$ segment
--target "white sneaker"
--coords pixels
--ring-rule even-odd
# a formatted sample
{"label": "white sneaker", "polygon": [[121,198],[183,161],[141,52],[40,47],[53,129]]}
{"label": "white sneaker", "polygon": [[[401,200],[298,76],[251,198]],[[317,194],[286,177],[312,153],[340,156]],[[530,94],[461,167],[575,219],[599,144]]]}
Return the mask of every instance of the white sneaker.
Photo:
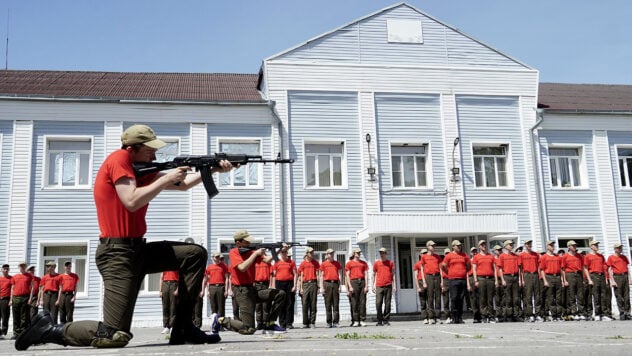
{"label": "white sneaker", "polygon": [[613,319],[611,317],[607,316],[602,316],[601,319],[603,321],[612,321]]}
{"label": "white sneaker", "polygon": [[534,320],[536,320],[534,316],[530,316],[529,321],[529,322],[533,322],[532,323],[536,321]]}
{"label": "white sneaker", "polygon": [[367,325],[368,324],[363,321],[360,321],[359,325],[363,327],[366,327]]}
{"label": "white sneaker", "polygon": [[450,324],[451,323],[451,319],[449,316],[446,320],[446,324]]}
{"label": "white sneaker", "polygon": [[574,321],[579,321],[580,319],[581,318],[577,315],[573,315],[572,318]]}
{"label": "white sneaker", "polygon": [[579,319],[580,321],[584,321],[587,320],[585,316],[581,315],[580,314]]}
{"label": "white sneaker", "polygon": [[167,327],[166,327],[162,330],[161,334],[168,334],[170,331],[171,330]]}
{"label": "white sneaker", "polygon": [[351,323],[350,327],[354,327],[359,326],[359,323],[357,322],[352,322],[352,325]]}
{"label": "white sneaker", "polygon": [[429,324],[429,320],[428,319],[424,319],[423,324],[427,324],[425,325]]}

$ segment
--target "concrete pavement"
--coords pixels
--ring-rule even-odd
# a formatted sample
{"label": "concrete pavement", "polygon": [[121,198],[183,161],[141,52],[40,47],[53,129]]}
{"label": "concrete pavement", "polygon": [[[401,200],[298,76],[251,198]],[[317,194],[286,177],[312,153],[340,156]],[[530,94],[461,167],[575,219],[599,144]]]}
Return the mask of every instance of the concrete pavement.
{"label": "concrete pavement", "polygon": [[197,355],[219,354],[242,355],[290,355],[340,355],[408,355],[426,353],[433,355],[453,355],[457,354],[482,355],[524,355],[537,356],[570,354],[579,355],[632,355],[632,321],[597,322],[593,321],[571,322],[475,324],[466,319],[466,324],[456,325],[439,324],[435,325],[424,325],[419,321],[392,321],[391,326],[343,327],[332,329],[322,327],[314,329],[293,329],[282,335],[264,336],[259,331],[256,335],[246,336],[231,332],[221,332],[222,342],[218,344],[169,346],[160,328],[136,328],[132,330],[134,338],[126,348],[114,349],[75,348],[49,344],[33,347],[23,353],[15,351],[12,340],[0,340],[0,356],[9,355]]}

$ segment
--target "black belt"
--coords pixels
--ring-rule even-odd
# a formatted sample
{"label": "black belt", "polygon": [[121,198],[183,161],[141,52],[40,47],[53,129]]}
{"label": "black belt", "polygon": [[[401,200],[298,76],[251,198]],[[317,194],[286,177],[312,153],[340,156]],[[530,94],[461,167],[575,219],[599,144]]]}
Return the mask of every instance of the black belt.
{"label": "black belt", "polygon": [[560,274],[554,274],[544,273],[548,276],[560,276]]}
{"label": "black belt", "polygon": [[178,283],[178,281],[174,280],[165,280],[162,282],[167,283]]}
{"label": "black belt", "polygon": [[516,273],[512,273],[514,274],[504,274],[504,276],[511,276],[514,277],[519,275]]}
{"label": "black belt", "polygon": [[339,280],[325,280],[326,283],[339,283]]}
{"label": "black belt", "polygon": [[233,287],[238,287],[236,288],[243,287],[253,287],[253,284],[245,284],[241,285],[233,285]]}
{"label": "black belt", "polygon": [[99,239],[101,244],[114,244],[127,245],[132,247],[145,244],[146,243],[146,239],[141,237],[132,238],[114,237],[104,237]]}
{"label": "black belt", "polygon": [[537,272],[523,272],[526,274],[537,274]]}
{"label": "black belt", "polygon": [[269,281],[255,281],[254,284],[257,285],[265,284],[269,284]]}
{"label": "black belt", "polygon": [[352,279],[352,281],[364,281],[364,278],[355,278],[357,279]]}
{"label": "black belt", "polygon": [[51,295],[56,294],[58,294],[58,292],[56,291],[46,291],[43,293]]}
{"label": "black belt", "polygon": [[614,273],[614,275],[619,276],[624,276],[629,274],[626,272],[624,273]]}
{"label": "black belt", "polygon": [[310,280],[308,281],[303,281],[303,283],[316,283],[316,280]]}
{"label": "black belt", "polygon": [[494,276],[479,276],[481,275],[477,276],[477,278],[481,278],[490,279],[494,278]]}
{"label": "black belt", "polygon": [[8,300],[11,298],[9,297],[0,297],[0,300]]}
{"label": "black belt", "polygon": [[75,293],[71,291],[72,292],[62,292],[63,294],[68,295],[74,295]]}
{"label": "black belt", "polygon": [[434,273],[432,274],[426,274],[426,276],[437,276],[441,273]]}
{"label": "black belt", "polygon": [[15,295],[12,297],[29,297],[29,294],[25,294],[23,295]]}
{"label": "black belt", "polygon": [[209,286],[218,287],[220,286],[223,287],[226,285],[223,283],[219,283],[221,284],[209,284]]}
{"label": "black belt", "polygon": [[603,276],[603,273],[595,272],[590,272],[590,274],[598,275]]}
{"label": "black belt", "polygon": [[579,274],[582,272],[578,271],[571,271],[567,272],[564,273],[568,274]]}

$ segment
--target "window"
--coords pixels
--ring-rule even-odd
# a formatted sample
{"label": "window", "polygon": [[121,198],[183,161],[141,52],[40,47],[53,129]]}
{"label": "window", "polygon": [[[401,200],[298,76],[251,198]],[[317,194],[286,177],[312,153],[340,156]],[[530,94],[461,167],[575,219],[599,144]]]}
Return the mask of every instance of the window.
{"label": "window", "polygon": [[549,158],[551,174],[551,183],[552,187],[565,188],[579,187],[582,185],[580,172],[581,156],[580,148],[553,148],[549,147]]}
{"label": "window", "polygon": [[422,28],[421,20],[388,19],[387,18],[387,23],[388,43],[423,43]]}
{"label": "window", "polygon": [[619,166],[619,171],[620,177],[621,187],[632,188],[632,148],[618,148],[617,150]]}
{"label": "window", "polygon": [[306,183],[307,187],[341,187],[343,184],[343,155],[344,143],[337,144],[305,144],[306,168]]}
{"label": "window", "polygon": [[[344,285],[344,281],[345,275],[344,270],[346,262],[348,259],[348,242],[344,241],[331,241],[327,242],[309,242],[306,244],[314,249],[313,255],[315,260],[321,263],[325,260],[326,254],[326,250],[330,248],[335,250],[334,260],[338,261],[342,268],[341,273],[341,284],[339,285]],[[294,261],[298,265],[303,261]]]}
{"label": "window", "polygon": [[589,242],[593,238],[584,236],[574,237],[570,237],[567,236],[558,238],[558,244],[556,247],[556,251],[563,249],[567,251],[568,249],[567,243],[572,240],[576,242],[578,251],[586,251],[586,252],[590,251],[590,247]]}
{"label": "window", "polygon": [[[221,186],[230,187],[259,187],[261,180],[261,164],[247,164],[226,173],[220,173],[220,177],[219,181]],[[224,141],[219,143],[219,152],[234,154],[261,155],[260,150],[260,141]]]}
{"label": "window", "polygon": [[180,149],[180,144],[179,139],[164,138],[162,136],[161,139],[167,144],[156,152],[156,162],[163,162],[172,161],[175,157],[179,155]]}
{"label": "window", "polygon": [[57,266],[57,273],[64,273],[64,264],[68,261],[72,262],[72,271],[79,276],[79,281],[77,285],[77,293],[82,293],[86,292],[85,288],[86,284],[87,252],[87,245],[53,245],[51,246],[43,246],[43,262],[39,265],[44,266],[49,262],[54,262]]}
{"label": "window", "polygon": [[414,146],[404,145],[391,145],[392,180],[394,188],[414,188],[427,186],[427,169],[426,165],[427,159],[427,145],[418,145]]}
{"label": "window", "polygon": [[78,139],[74,140],[64,139],[48,139],[46,145],[46,154],[48,167],[45,181],[47,187],[57,187],[61,188],[78,187],[86,187],[90,184],[91,176],[91,139]]}
{"label": "window", "polygon": [[508,145],[503,144],[498,146],[473,146],[474,167],[476,187],[488,188],[501,187],[508,187],[507,169]]}

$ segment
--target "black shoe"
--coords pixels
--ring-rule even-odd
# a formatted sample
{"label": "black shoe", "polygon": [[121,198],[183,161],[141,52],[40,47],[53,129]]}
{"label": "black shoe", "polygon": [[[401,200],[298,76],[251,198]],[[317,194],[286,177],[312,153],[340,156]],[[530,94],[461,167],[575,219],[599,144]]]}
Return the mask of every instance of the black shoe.
{"label": "black shoe", "polygon": [[211,344],[218,343],[222,338],[217,334],[209,334],[194,326],[192,324],[188,331],[172,329],[171,335],[169,341],[170,345],[197,344]]}
{"label": "black shoe", "polygon": [[264,328],[263,324],[259,323],[261,324],[258,324],[256,330],[263,330]]}
{"label": "black shoe", "polygon": [[30,325],[21,333],[16,337],[15,346],[16,350],[21,351],[27,350],[29,346],[47,343],[53,343],[66,346],[62,336],[63,329],[63,325],[54,325],[51,316],[47,311],[43,311],[35,316],[31,321]]}
{"label": "black shoe", "polygon": [[384,321],[383,324],[385,326],[390,326],[391,325],[389,321]]}
{"label": "black shoe", "polygon": [[376,323],[376,326],[383,326],[383,323],[380,321]]}
{"label": "black shoe", "polygon": [[288,324],[290,325],[287,325],[286,329],[294,329],[294,326],[292,324]]}
{"label": "black shoe", "polygon": [[474,319],[473,322],[473,323],[477,324],[475,323],[482,323],[482,320],[480,319]]}

